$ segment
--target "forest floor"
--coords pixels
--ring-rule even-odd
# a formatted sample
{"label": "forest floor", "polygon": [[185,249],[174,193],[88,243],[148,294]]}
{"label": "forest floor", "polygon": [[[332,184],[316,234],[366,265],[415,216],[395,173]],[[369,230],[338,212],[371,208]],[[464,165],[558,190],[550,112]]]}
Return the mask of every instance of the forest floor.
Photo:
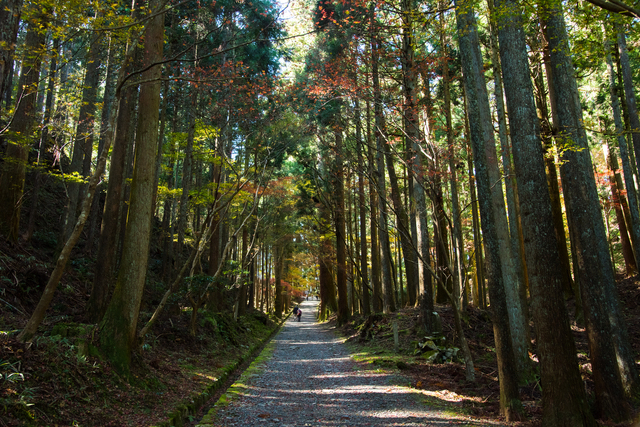
{"label": "forest floor", "polygon": [[[499,413],[499,385],[497,375],[497,363],[493,338],[493,328],[488,311],[468,306],[464,313],[464,332],[473,356],[476,378],[474,382],[465,381],[465,370],[461,352],[454,357],[448,357],[451,352],[446,350],[457,347],[457,342],[452,313],[450,307],[437,305],[436,309],[442,321],[443,337],[427,337],[440,347],[435,351],[417,353],[418,343],[427,341],[420,326],[419,309],[405,307],[392,315],[378,315],[370,319],[363,316],[355,316],[345,325],[338,329],[350,347],[355,359],[361,362],[377,366],[399,370],[411,383],[411,387],[422,390],[434,404],[459,412],[490,420],[502,420]],[[636,360],[640,360],[640,276],[626,278],[618,276],[618,292]],[[542,426],[541,390],[538,381],[538,375],[534,373],[534,379],[520,389],[525,418],[511,425],[532,427]],[[584,325],[574,321],[572,325],[581,372],[590,400],[593,405],[593,383],[590,363],[588,357],[588,341]],[[531,358],[535,372],[537,368],[535,353],[535,330],[531,328]],[[398,325],[399,346],[396,352],[392,327],[394,320]],[[630,425],[640,427],[640,412],[636,411],[635,421]],[[573,319],[575,319],[575,306],[571,300],[568,305]],[[617,424],[600,421],[603,426],[626,426],[630,424]],[[428,361],[429,356],[436,360]]]}
{"label": "forest floor", "polygon": [[[196,336],[189,334],[190,310],[169,310],[156,324],[132,362],[132,382],[125,381],[101,358],[93,345],[97,340],[97,327],[87,323],[84,311],[90,288],[92,264],[82,252],[73,260],[56,293],[50,309],[40,328],[39,333],[31,344],[18,343],[15,338],[30,316],[48,279],[50,248],[37,250],[29,245],[11,246],[0,241],[0,353],[0,426],[144,426],[157,425],[167,421],[171,414],[191,403],[196,397],[216,386],[218,379],[231,375],[239,360],[248,358],[251,349],[260,346],[278,327],[277,320],[257,311],[250,311],[236,320],[229,314],[201,311]],[[145,289],[145,302],[139,320],[145,323],[154,307],[152,289]]]}

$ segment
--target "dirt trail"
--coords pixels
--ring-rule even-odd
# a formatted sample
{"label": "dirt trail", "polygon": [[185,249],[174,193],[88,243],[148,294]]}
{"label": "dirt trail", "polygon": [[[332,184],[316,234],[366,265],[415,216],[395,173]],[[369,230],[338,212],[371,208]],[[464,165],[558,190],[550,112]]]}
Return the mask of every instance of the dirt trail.
{"label": "dirt trail", "polygon": [[245,382],[246,388],[242,394],[217,411],[215,426],[258,426],[262,425],[287,426],[457,426],[498,425],[485,422],[480,424],[466,417],[457,416],[427,407],[417,390],[399,385],[408,382],[399,376],[366,367],[352,360],[346,347],[327,325],[316,323],[317,301],[306,301],[301,305],[302,315],[301,322],[296,322],[293,315],[274,339],[274,353],[264,364],[259,374]]}

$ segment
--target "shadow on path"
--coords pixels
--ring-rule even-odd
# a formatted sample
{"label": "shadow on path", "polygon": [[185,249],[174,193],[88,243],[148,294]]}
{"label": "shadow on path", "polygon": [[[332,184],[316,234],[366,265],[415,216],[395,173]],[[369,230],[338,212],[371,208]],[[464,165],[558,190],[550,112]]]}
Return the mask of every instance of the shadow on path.
{"label": "shadow on path", "polygon": [[258,426],[263,425],[286,426],[463,426],[500,425],[487,422],[479,423],[462,416],[455,416],[426,406],[418,391],[401,385],[403,379],[399,376],[378,370],[365,369],[351,359],[347,348],[328,325],[316,323],[317,301],[304,301],[300,306],[302,310],[301,322],[297,322],[292,315],[274,340],[274,353],[265,363],[260,374],[248,380],[243,393],[217,412],[215,426]]}

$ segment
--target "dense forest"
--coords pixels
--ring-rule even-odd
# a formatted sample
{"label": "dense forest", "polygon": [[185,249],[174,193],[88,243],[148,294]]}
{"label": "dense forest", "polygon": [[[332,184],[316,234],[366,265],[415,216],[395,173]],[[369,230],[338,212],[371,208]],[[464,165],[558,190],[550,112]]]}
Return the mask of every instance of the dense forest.
{"label": "dense forest", "polygon": [[[0,10],[0,240],[1,366],[4,412],[21,411],[37,425],[43,422],[15,389],[24,376],[7,349],[36,353],[47,348],[40,339],[57,336],[61,324],[83,325],[90,357],[100,357],[124,382],[133,384],[146,363],[143,354],[175,315],[184,319],[179,336],[196,338],[205,330],[235,327],[248,317],[268,325],[286,316],[303,295],[320,296],[319,318],[346,325],[355,318],[371,319],[413,307],[420,336],[438,334],[449,321],[467,381],[474,381],[477,369],[466,337],[474,327],[470,311],[489,312],[499,388],[499,411],[507,422],[522,419],[520,388],[533,383],[541,390],[541,419],[544,426],[596,426],[598,420],[625,423],[635,417],[639,395],[638,358],[618,292],[620,279],[637,276],[640,263],[640,120],[635,92],[640,85],[639,6],[618,0],[518,1],[298,0],[287,3],[264,0],[113,0],[3,0]],[[586,333],[589,388],[573,335],[576,329]],[[443,306],[452,316],[438,315]]]}

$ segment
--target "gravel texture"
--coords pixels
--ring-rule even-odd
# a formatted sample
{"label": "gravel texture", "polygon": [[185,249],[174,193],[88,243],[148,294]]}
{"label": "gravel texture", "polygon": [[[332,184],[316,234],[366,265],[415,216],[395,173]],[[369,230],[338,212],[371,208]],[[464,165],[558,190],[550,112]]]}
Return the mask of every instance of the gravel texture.
{"label": "gravel texture", "polygon": [[208,426],[423,426],[462,426],[497,425],[487,421],[480,422],[450,412],[431,408],[427,405],[420,391],[401,385],[409,382],[396,374],[362,365],[351,358],[348,349],[327,325],[316,323],[317,301],[306,301],[301,305],[302,313],[301,323],[291,316],[274,340],[273,353],[258,369],[259,374],[245,380],[241,392],[224,405],[216,405],[214,420],[201,424]]}

